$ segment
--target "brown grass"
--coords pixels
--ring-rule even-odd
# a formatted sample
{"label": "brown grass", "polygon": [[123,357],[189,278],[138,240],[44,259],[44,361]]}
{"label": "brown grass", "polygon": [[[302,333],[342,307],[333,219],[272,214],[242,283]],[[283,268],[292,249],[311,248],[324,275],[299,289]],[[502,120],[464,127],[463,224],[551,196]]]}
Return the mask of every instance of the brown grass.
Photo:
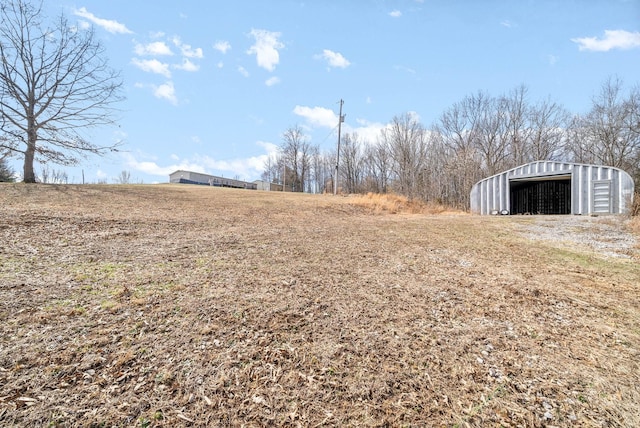
{"label": "brown grass", "polygon": [[351,203],[357,206],[362,207],[371,212],[378,214],[464,214],[462,212],[440,204],[430,202],[426,203],[416,199],[411,200],[404,196],[393,194],[379,194],[370,192],[365,195],[353,196]]}
{"label": "brown grass", "polygon": [[640,268],[636,260],[609,259],[580,247],[560,248],[525,239],[514,226],[527,224],[531,218],[418,214],[402,209],[364,209],[356,198],[246,191],[193,186],[66,186],[9,184],[0,186],[0,426],[96,427],[267,426],[582,426],[640,426]]}

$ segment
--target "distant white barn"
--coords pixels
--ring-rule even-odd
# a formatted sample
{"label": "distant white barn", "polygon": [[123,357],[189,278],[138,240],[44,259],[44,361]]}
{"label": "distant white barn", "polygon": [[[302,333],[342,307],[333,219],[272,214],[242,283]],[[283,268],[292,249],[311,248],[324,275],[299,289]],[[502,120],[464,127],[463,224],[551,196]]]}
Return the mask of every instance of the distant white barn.
{"label": "distant white barn", "polygon": [[630,175],[624,171],[614,167],[551,161],[537,161],[520,166],[484,179],[475,184],[471,190],[470,199],[472,213],[484,215],[489,214],[569,214],[579,215],[600,214],[621,214],[629,211],[634,193],[634,182]]}

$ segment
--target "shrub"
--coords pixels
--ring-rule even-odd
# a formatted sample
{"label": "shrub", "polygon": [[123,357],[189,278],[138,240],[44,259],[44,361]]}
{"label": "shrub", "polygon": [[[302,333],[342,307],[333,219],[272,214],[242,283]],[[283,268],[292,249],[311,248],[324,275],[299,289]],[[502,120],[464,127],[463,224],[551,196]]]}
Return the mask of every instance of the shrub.
{"label": "shrub", "polygon": [[15,174],[8,164],[5,157],[0,157],[0,182],[14,182],[15,180]]}

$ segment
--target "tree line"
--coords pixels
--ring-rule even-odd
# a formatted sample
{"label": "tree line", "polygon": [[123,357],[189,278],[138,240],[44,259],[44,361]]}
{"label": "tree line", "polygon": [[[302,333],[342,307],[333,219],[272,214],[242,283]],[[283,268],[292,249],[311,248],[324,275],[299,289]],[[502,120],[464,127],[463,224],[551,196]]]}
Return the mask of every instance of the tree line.
{"label": "tree line", "polygon": [[[527,86],[521,85],[502,95],[494,96],[482,91],[466,96],[445,110],[434,123],[427,128],[414,113],[405,113],[394,117],[380,132],[375,141],[365,140],[356,133],[346,133],[341,140],[337,183],[343,193],[392,192],[414,199],[435,202],[465,209],[469,208],[469,195],[472,185],[486,177],[532,161],[548,160],[607,165],[621,168],[632,175],[636,183],[640,183],[640,86],[626,90],[621,79],[612,77],[604,82],[592,98],[591,106],[586,114],[572,114],[564,107],[548,98],[534,102],[530,100]],[[284,184],[299,192],[331,192],[336,181],[336,150],[323,152],[309,140],[300,126],[294,126],[285,131],[278,153],[267,162],[262,178],[267,181]]]}

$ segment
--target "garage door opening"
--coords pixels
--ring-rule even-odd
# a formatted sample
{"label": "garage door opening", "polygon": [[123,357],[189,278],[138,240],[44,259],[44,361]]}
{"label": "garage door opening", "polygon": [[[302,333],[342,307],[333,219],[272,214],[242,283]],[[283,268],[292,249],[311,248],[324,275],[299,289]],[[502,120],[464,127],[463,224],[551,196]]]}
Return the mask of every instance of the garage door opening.
{"label": "garage door opening", "polygon": [[510,214],[535,214],[558,215],[571,214],[571,177],[559,179],[547,179],[532,181],[510,181]]}

